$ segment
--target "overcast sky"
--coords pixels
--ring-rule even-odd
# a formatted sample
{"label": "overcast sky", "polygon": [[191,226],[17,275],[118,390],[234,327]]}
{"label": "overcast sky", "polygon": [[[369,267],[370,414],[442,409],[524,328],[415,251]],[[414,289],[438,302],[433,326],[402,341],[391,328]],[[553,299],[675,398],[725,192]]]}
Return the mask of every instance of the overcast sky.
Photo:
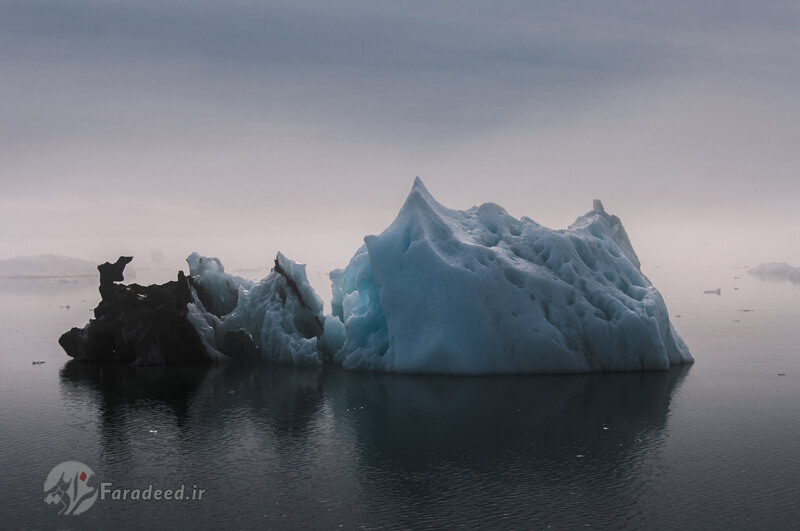
{"label": "overcast sky", "polygon": [[800,265],[798,222],[800,190],[800,5],[795,1],[520,1],[516,2],[224,1],[0,0],[0,258],[48,252],[104,261],[131,252],[144,267],[157,247],[176,265],[192,250],[219,257],[230,266],[267,264],[277,250],[322,270],[345,265],[365,235],[379,232],[392,221],[417,175],[443,204],[459,209],[490,201],[555,228],[566,227],[598,198],[623,220],[643,261],[697,253],[753,262],[784,260]]}

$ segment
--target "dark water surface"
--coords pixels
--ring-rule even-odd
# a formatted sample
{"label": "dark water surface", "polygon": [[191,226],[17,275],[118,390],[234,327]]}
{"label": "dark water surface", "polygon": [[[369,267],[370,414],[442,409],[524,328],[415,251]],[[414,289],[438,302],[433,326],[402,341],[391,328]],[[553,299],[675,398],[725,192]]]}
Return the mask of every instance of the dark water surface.
{"label": "dark water surface", "polygon": [[[181,527],[302,529],[313,528],[518,528],[791,529],[800,526],[800,287],[748,278],[733,280],[728,271],[722,296],[703,294],[698,286],[661,287],[678,328],[698,361],[695,365],[661,373],[461,378],[377,375],[274,367],[150,367],[69,362],[55,341],[61,332],[86,322],[97,297],[94,282],[2,281],[0,318],[4,324],[0,354],[0,464],[5,475],[0,498],[3,528],[172,528]],[[86,513],[60,517],[55,507],[44,503],[43,481],[54,466],[69,459],[83,462],[95,472],[89,483],[112,482],[115,488],[205,489],[202,500],[98,500]]]}

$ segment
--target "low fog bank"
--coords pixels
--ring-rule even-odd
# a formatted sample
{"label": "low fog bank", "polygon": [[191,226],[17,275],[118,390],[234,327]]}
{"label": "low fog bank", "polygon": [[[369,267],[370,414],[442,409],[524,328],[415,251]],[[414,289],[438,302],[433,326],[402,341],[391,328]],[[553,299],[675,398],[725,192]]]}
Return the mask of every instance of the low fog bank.
{"label": "low fog bank", "polygon": [[[219,257],[228,271],[247,278],[260,279],[267,275],[278,250],[291,259],[307,264],[309,282],[328,305],[331,295],[329,271],[345,267],[362,242],[365,235],[380,233],[397,214],[385,212],[383,226],[374,221],[359,227],[353,224],[341,230],[333,229],[321,220],[317,229],[293,229],[289,224],[259,233],[254,227],[242,232],[186,233],[182,236],[161,233],[147,224],[142,224],[137,235],[135,224],[128,235],[117,237],[104,235],[100,226],[95,234],[77,232],[73,238],[22,238],[9,240],[0,259],[41,254],[63,255],[97,262],[112,261],[121,255],[133,255],[134,260],[129,267],[135,271],[137,283],[163,282],[174,278],[178,270],[189,271],[184,259],[192,252]],[[701,282],[712,288],[717,275],[729,275],[734,269],[744,271],[765,262],[784,262],[800,265],[800,249],[793,245],[794,231],[790,225],[759,225],[757,220],[736,220],[696,221],[686,217],[659,221],[625,213],[614,208],[613,198],[604,198],[607,210],[621,218],[642,264],[642,270],[667,296],[671,286]],[[589,210],[591,204],[588,200],[585,208],[574,213],[576,217]],[[526,214],[535,220],[548,225],[534,215]]]}

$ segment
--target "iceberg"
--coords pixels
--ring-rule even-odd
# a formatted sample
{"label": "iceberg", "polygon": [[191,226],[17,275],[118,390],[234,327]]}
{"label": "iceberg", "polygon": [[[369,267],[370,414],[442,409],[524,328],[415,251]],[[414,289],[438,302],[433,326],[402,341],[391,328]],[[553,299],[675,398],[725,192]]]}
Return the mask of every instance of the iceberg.
{"label": "iceberg", "polygon": [[[308,282],[304,266],[290,260],[278,253],[272,273],[257,283],[228,274],[219,259],[194,253],[187,258],[190,277],[179,271],[177,280],[158,285],[122,284],[125,266],[132,261],[132,257],[121,257],[114,263],[99,265],[101,301],[95,309],[95,317],[83,328],[74,328],[59,337],[59,343],[69,356],[82,360],[106,360],[123,361],[136,365],[160,365],[173,363],[230,361],[247,362],[265,361],[299,365],[321,365],[343,344],[344,326],[337,320],[322,316],[323,304]],[[328,331],[323,341],[317,344],[324,331]]]}
{"label": "iceberg", "polygon": [[748,273],[763,279],[780,280],[788,280],[794,283],[800,283],[800,268],[796,267],[784,262],[770,262],[761,264],[747,271]]}
{"label": "iceberg", "polygon": [[487,203],[464,211],[447,208],[435,200],[418,178],[394,222],[379,235],[367,236],[346,267],[332,271],[332,314],[324,315],[323,303],[308,281],[305,266],[277,253],[272,271],[259,283],[226,273],[221,260],[193,253],[187,258],[189,276],[179,272],[177,281],[158,286],[122,285],[123,271],[131,256],[99,266],[101,302],[88,326],[65,333],[59,341],[69,356],[81,359],[114,359],[140,365],[198,361],[270,362],[295,365],[338,365],[347,370],[462,375],[664,370],[675,364],[694,362],[688,348],[673,328],[662,296],[641,271],[640,262],[619,218],[607,213],[599,200],[566,230],[551,230],[528,218],[515,219],[498,205]]}
{"label": "iceberg", "polygon": [[125,267],[134,258],[121,256],[114,264],[107,262],[98,266],[101,300],[94,310],[94,318],[83,328],[73,328],[60,336],[59,343],[68,355],[76,359],[90,361],[104,360],[123,361],[136,365],[159,365],[171,363],[206,362],[214,359],[214,352],[205,348],[203,340],[189,314],[196,296],[187,277],[180,271],[176,280],[159,285],[142,286],[137,284],[123,285]]}
{"label": "iceberg", "polygon": [[694,362],[690,352],[673,327],[662,296],[641,271],[639,260],[618,217],[606,213],[600,200],[566,230],[551,230],[526,217],[515,219],[500,206],[489,203],[463,211],[446,208],[436,201],[417,177],[407,199],[394,222],[378,236],[368,236],[347,267],[332,272],[332,314],[345,325],[344,345],[334,355],[332,360],[346,369],[402,373],[459,374],[463,375],[580,372],[669,369],[670,365]]}
{"label": "iceberg", "polygon": [[48,255],[34,255],[0,260],[0,278],[49,279],[73,279],[83,277],[97,277],[98,273],[96,268],[97,264],[93,262],[64,256]]}

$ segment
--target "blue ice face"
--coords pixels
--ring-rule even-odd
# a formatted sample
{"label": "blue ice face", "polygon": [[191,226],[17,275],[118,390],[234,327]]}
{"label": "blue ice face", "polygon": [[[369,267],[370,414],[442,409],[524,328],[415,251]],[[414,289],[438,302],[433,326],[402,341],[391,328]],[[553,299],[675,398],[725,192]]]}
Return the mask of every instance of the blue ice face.
{"label": "blue ice face", "polygon": [[449,209],[438,203],[418,179],[396,220],[379,236],[369,236],[345,269],[333,271],[333,313],[346,325],[347,339],[337,359],[348,369],[451,374],[566,372],[667,369],[671,364],[692,362],[690,352],[671,326],[662,297],[640,270],[638,260],[619,218],[607,214],[599,201],[567,230],[554,231],[525,218],[517,221],[496,204],[486,204],[463,211]]}

